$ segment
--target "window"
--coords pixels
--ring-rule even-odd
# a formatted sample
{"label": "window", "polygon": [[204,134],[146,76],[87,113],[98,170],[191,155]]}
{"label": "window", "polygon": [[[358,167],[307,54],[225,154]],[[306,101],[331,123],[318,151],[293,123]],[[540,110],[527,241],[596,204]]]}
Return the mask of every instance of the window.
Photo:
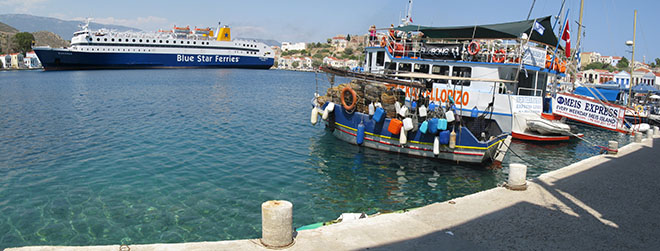
{"label": "window", "polygon": [[[449,76],[449,66],[437,65],[433,65],[432,68],[432,74],[439,75]],[[448,83],[448,80],[444,79],[434,79],[433,82],[436,83],[442,83],[444,84]]]}
{"label": "window", "polygon": [[401,72],[410,72],[411,70],[411,64],[409,63],[399,63],[399,67],[398,71]]}
{"label": "window", "polygon": [[132,42],[135,42],[137,40],[133,39],[132,38]]}
{"label": "window", "polygon": [[392,62],[385,62],[384,66],[385,70],[385,74],[391,74],[396,72],[396,63]]}
{"label": "window", "polygon": [[164,40],[160,40],[159,43],[162,43],[163,41]]}
{"label": "window", "polygon": [[97,41],[100,41],[100,38],[97,38]]}
{"label": "window", "polygon": [[113,38],[110,40],[113,42],[116,40]]}
{"label": "window", "polygon": [[142,38],[141,40],[140,38],[139,42],[143,42]]}
{"label": "window", "polygon": [[[469,67],[459,67],[455,66],[454,68],[453,66],[452,76],[470,78],[471,76],[471,68]],[[470,85],[470,81],[468,80],[453,80],[452,83],[458,85],[468,86]]]}
{"label": "window", "polygon": [[104,38],[104,41],[107,41],[107,38]]}
{"label": "window", "polygon": [[379,51],[378,53],[377,51],[376,61],[376,65],[379,66],[383,66],[384,64],[385,55],[384,51]]}
{"label": "window", "polygon": [[121,37],[120,39],[118,39],[119,42],[123,42],[122,41]]}
{"label": "window", "polygon": [[428,74],[429,72],[429,65],[425,64],[415,64],[414,67],[413,71],[415,72],[424,73]]}

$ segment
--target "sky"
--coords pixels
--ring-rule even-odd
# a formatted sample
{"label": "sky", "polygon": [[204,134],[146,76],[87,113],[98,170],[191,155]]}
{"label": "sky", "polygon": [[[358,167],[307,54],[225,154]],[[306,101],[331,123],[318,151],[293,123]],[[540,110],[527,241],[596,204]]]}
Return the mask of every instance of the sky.
{"label": "sky", "polygon": [[[324,42],[328,38],[341,34],[366,34],[369,26],[387,27],[391,24],[398,25],[400,17],[405,16],[408,0],[329,0],[321,1],[283,0],[279,1],[235,0],[200,0],[178,1],[156,0],[115,0],[111,1],[67,0],[0,0],[0,14],[11,14],[18,13],[52,17],[68,20],[81,20],[90,16],[94,22],[129,26],[148,31],[152,31],[177,25],[181,26],[216,27],[218,22],[232,26],[233,37],[269,39],[292,42]],[[636,62],[644,59],[648,62],[660,57],[660,33],[656,27],[660,10],[660,0],[585,0],[583,14],[584,36],[582,42],[582,51],[596,51],[603,55],[631,57],[630,48],[625,45],[625,40],[633,40],[633,28],[634,10],[638,10],[635,58]],[[534,1],[531,18],[558,15],[563,0],[481,0],[459,1],[413,0],[412,15],[414,25],[445,26],[487,24],[525,20]],[[566,0],[563,14],[568,8],[573,47],[576,43],[580,0]]]}

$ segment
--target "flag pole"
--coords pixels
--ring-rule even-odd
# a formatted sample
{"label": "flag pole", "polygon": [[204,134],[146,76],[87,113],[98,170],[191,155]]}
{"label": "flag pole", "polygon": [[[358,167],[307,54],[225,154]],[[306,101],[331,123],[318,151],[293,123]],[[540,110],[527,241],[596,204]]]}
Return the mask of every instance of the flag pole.
{"label": "flag pole", "polygon": [[[554,51],[553,54],[551,61],[550,69],[547,70],[551,70],[554,66],[554,63],[557,51],[561,40],[561,35],[559,38],[558,36],[558,41]],[[570,9],[571,8],[567,9],[565,18],[560,33],[562,33],[562,37],[563,35],[563,31],[567,22],[568,16]]]}

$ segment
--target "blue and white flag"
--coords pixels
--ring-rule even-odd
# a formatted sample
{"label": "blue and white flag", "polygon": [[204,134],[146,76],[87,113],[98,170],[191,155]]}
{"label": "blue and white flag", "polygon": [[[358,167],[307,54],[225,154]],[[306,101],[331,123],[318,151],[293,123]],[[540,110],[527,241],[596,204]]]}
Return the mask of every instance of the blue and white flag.
{"label": "blue and white flag", "polygon": [[533,27],[533,29],[539,33],[541,35],[543,35],[545,29],[540,23],[535,21]]}
{"label": "blue and white flag", "polygon": [[575,54],[577,70],[579,71],[581,66],[581,48],[578,48],[576,54]]}

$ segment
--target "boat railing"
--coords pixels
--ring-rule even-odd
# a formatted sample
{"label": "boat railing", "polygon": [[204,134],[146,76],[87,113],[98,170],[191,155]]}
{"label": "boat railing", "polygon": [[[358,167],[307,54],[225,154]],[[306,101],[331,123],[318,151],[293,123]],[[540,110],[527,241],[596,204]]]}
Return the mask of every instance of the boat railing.
{"label": "boat railing", "polygon": [[[545,52],[547,63],[542,66],[548,67],[549,60],[547,58],[552,56],[554,52],[550,47],[533,43],[520,39],[512,39],[508,40],[498,39],[465,39],[461,40],[457,39],[430,39],[417,35],[412,35],[408,34],[400,36],[392,35],[392,32],[377,32],[376,41],[370,41],[369,46],[386,48],[389,53],[394,57],[399,58],[422,59],[437,59],[422,52],[431,48],[440,48],[444,46],[457,46],[460,51],[460,55],[452,60],[461,61],[495,63],[518,64],[523,60],[524,53],[527,46],[536,47],[540,50]],[[566,60],[561,53],[557,53],[557,57],[564,61]]]}

